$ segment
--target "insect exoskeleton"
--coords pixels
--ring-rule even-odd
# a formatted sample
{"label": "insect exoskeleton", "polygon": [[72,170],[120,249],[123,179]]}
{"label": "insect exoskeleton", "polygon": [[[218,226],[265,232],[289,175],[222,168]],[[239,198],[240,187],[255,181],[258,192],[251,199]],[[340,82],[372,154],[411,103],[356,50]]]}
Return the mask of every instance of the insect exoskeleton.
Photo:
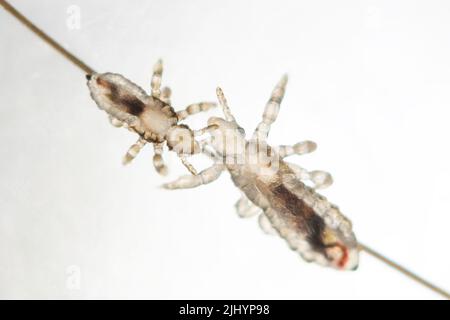
{"label": "insect exoskeleton", "polygon": [[[214,161],[213,165],[194,176],[184,176],[172,182],[167,183],[163,186],[168,189],[192,188],[215,181],[225,169],[230,173],[232,181],[242,191],[242,197],[235,205],[240,217],[247,217],[259,214],[259,223],[264,231],[277,234],[285,239],[291,249],[299,253],[305,260],[342,270],[354,270],[358,265],[358,245],[349,220],[337,208],[315,190],[331,185],[332,179],[329,173],[322,171],[308,171],[284,159],[289,156],[306,154],[316,150],[316,144],[311,141],[304,141],[291,145],[281,145],[274,147],[268,146],[267,139],[271,125],[277,117],[287,81],[287,77],[283,77],[274,89],[265,109],[262,119],[249,140],[246,139],[244,130],[239,126],[231,112],[221,89],[218,87],[217,94],[226,119],[211,117],[208,122],[208,131],[212,137],[202,144],[202,151]],[[306,186],[305,181],[313,185]]]}
{"label": "insect exoskeleton", "polygon": [[191,130],[187,125],[178,123],[196,113],[209,110],[217,105],[212,102],[203,102],[191,104],[183,110],[176,112],[170,103],[171,90],[167,87],[160,89],[163,68],[161,59],[154,66],[151,84],[151,95],[147,94],[143,89],[120,74],[111,73],[93,74],[87,75],[88,85],[92,97],[98,107],[108,113],[111,123],[117,127],[125,127],[140,136],[137,142],[130,147],[123,159],[124,164],[130,163],[147,143],[152,143],[154,147],[153,163],[156,171],[164,176],[167,172],[167,168],[164,164],[162,157],[164,143],[171,150],[175,151],[183,163],[192,174],[196,174],[194,167],[186,160],[186,156],[198,153],[202,150],[193,136],[203,134],[205,130]]}

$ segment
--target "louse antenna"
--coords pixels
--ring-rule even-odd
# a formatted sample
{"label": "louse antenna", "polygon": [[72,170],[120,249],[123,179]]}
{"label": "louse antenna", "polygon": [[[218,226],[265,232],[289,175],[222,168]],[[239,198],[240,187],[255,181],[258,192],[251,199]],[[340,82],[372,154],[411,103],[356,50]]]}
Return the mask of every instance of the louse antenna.
{"label": "louse antenna", "polygon": [[[2,7],[16,18],[39,37],[51,46],[57,51],[87,74],[91,74],[96,72],[92,68],[68,51],[40,29],[18,11],[6,1],[0,0]],[[428,281],[405,268],[388,258],[367,246],[363,244],[359,243],[360,250],[365,252],[369,255],[391,267],[416,282],[424,286],[445,298],[450,300],[450,294],[441,288],[434,285]]]}

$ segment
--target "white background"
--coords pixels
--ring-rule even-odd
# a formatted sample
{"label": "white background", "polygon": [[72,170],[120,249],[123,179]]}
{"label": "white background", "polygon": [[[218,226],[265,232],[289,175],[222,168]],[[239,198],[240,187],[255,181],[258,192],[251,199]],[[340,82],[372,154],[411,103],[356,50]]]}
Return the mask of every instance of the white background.
{"label": "white background", "polygon": [[[352,219],[357,238],[444,288],[450,289],[449,227],[450,223],[449,171],[450,61],[450,3],[446,1],[139,1],[11,1],[26,16],[98,71],[111,71],[123,74],[148,90],[153,63],[162,56],[165,64],[163,83],[171,86],[176,110],[198,100],[214,100],[216,85],[222,86],[237,119],[249,134],[258,122],[271,89],[285,71],[291,77],[278,121],[274,124],[269,142],[287,144],[309,138],[319,143],[316,153],[291,160],[309,169],[323,169],[332,173],[336,184],[323,192]],[[357,272],[340,272],[304,262],[280,239],[263,234],[255,219],[241,220],[232,207],[240,195],[226,173],[214,183],[194,190],[169,192],[158,187],[186,171],[173,154],[165,153],[172,174],[165,179],[157,175],[151,164],[152,149],[147,147],[130,166],[122,167],[120,158],[137,137],[128,131],[113,128],[88,95],[84,74],[25,28],[4,10],[0,10],[0,97],[0,298],[294,298],[388,298],[435,299],[436,295],[363,253]],[[80,28],[74,30],[70,13],[73,5],[80,9]],[[188,121],[193,128],[200,128],[214,111]],[[197,167],[208,165],[208,161],[195,160]]]}

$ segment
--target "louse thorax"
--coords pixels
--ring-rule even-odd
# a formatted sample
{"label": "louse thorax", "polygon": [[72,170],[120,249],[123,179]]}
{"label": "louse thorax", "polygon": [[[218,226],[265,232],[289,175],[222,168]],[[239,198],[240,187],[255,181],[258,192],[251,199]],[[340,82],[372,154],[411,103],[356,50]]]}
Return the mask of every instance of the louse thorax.
{"label": "louse thorax", "polygon": [[89,89],[92,97],[100,109],[104,110],[112,117],[117,120],[125,123],[150,142],[162,142],[165,136],[171,127],[177,123],[176,115],[172,108],[160,100],[146,94],[144,90],[132,82],[121,75],[112,73],[104,73],[102,74],[95,74],[87,76]]}
{"label": "louse thorax", "polygon": [[242,128],[238,126],[236,122],[228,121],[218,117],[211,117],[208,121],[208,126],[213,127],[213,129],[209,130],[211,137],[211,144],[217,153],[226,158],[226,160],[235,161],[236,157],[240,156],[245,155],[246,146],[245,133]]}

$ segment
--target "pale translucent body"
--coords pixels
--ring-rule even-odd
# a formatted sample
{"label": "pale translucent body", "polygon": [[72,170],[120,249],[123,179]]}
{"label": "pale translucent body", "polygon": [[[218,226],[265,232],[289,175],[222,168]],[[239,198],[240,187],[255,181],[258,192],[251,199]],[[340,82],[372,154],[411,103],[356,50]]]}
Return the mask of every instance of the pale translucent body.
{"label": "pale translucent body", "polygon": [[200,148],[194,138],[195,132],[185,125],[180,125],[179,121],[183,120],[189,116],[199,112],[206,111],[215,106],[215,103],[203,102],[191,104],[183,110],[175,112],[170,103],[171,90],[167,87],[160,89],[163,69],[162,62],[159,60],[154,67],[151,83],[151,94],[149,95],[140,87],[121,75],[112,73],[94,74],[88,76],[88,84],[93,100],[97,103],[98,107],[108,113],[111,124],[117,127],[125,127],[139,135],[139,139],[128,150],[123,159],[124,164],[130,163],[147,143],[152,143],[154,147],[153,163],[157,172],[163,175],[167,173],[167,168],[164,164],[162,157],[165,144],[177,153],[186,167],[193,175],[197,172],[190,163],[186,160],[186,156],[200,152]]}
{"label": "pale translucent body", "polygon": [[[297,252],[307,261],[313,261],[321,265],[333,267],[342,270],[354,270],[358,264],[358,248],[350,221],[331,203],[323,196],[317,193],[315,189],[324,188],[332,184],[331,174],[321,171],[308,171],[294,164],[286,162],[283,158],[296,154],[301,155],[314,151],[317,145],[310,141],[304,141],[291,146],[284,145],[272,148],[266,142],[270,127],[277,117],[287,81],[287,77],[283,77],[273,91],[264,111],[262,120],[254,132],[251,140],[246,140],[244,131],[237,123],[220,88],[216,91],[226,119],[212,117],[208,121],[211,138],[201,143],[202,150],[214,161],[214,165],[202,171],[196,176],[184,176],[163,186],[169,189],[191,188],[209,183],[218,178],[223,171],[228,171],[234,184],[242,191],[243,196],[236,204],[237,213],[242,217],[249,217],[259,214],[259,224],[266,233],[276,233],[286,241],[291,249]],[[312,187],[307,186],[304,181],[312,182]]]}

